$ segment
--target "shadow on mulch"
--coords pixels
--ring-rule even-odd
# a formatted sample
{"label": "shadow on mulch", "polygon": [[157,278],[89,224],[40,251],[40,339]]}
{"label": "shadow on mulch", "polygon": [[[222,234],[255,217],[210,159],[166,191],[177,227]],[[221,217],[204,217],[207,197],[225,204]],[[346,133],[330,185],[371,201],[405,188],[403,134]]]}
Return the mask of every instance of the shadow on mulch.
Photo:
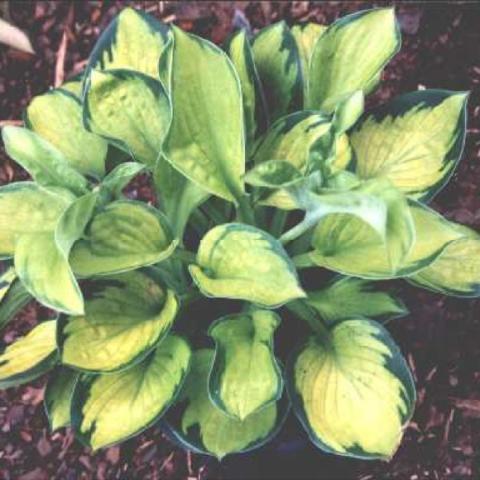
{"label": "shadow on mulch", "polygon": [[[403,350],[416,377],[418,392],[417,410],[398,452],[390,463],[361,462],[325,455],[309,444],[294,418],[290,418],[279,436],[270,445],[246,456],[232,456],[221,463],[205,457],[188,455],[170,443],[155,427],[121,445],[93,454],[73,440],[69,430],[50,434],[42,404],[44,379],[32,385],[0,392],[0,478],[7,480],[88,479],[171,479],[190,478],[217,479],[304,478],[354,480],[403,479],[418,480],[471,479],[480,478],[480,328],[479,301],[454,299],[415,289],[402,282],[399,288],[412,313],[409,317],[391,322],[389,328]],[[253,30],[284,18],[289,23],[306,20],[329,23],[339,16],[361,9],[386,4],[382,2],[190,2],[38,2],[10,2],[12,21],[27,32],[37,53],[32,57],[0,46],[0,120],[21,118],[22,111],[31,98],[52,86],[58,47],[65,27],[68,35],[65,71],[70,74],[80,71],[98,35],[122,6],[132,3],[167,21],[174,21],[182,27],[220,42],[240,23],[248,22]],[[450,184],[433,202],[433,206],[451,219],[480,229],[480,3],[408,3],[396,2],[403,35],[403,49],[386,69],[382,86],[369,102],[374,104],[419,87],[470,90],[468,135],[464,157]],[[40,318],[46,318],[48,311],[33,303],[2,333],[5,343],[24,333]],[[0,152],[0,184],[28,177]],[[148,185],[137,181],[131,194],[149,199]]]}

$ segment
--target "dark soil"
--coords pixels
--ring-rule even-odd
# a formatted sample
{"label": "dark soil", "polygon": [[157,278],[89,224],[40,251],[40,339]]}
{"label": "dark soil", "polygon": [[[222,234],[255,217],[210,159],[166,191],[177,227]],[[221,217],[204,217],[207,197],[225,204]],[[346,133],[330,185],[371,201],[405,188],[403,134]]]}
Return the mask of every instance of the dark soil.
{"label": "dark soil", "polygon": [[[44,380],[40,379],[32,385],[0,392],[0,478],[5,480],[90,479],[221,479],[302,478],[356,480],[394,479],[399,480],[480,479],[480,301],[455,299],[415,289],[402,282],[400,289],[412,313],[407,317],[393,322],[388,326],[399,343],[415,374],[418,390],[417,410],[398,452],[390,463],[352,461],[323,454],[309,444],[294,418],[290,419],[277,439],[259,451],[245,456],[233,456],[221,462],[203,456],[189,455],[169,442],[157,426],[122,444],[93,454],[74,440],[69,430],[50,434],[42,403]],[[66,76],[80,71],[98,35],[122,6],[133,4],[166,21],[173,21],[185,28],[221,43],[236,25],[248,22],[253,31],[283,18],[290,23],[308,20],[327,23],[346,13],[373,6],[386,5],[382,2],[198,2],[28,2],[10,1],[11,21],[28,32],[37,55],[31,56],[0,46],[0,120],[18,120],[31,97],[54,85],[57,52],[65,29],[68,40],[64,71]],[[376,103],[419,87],[470,90],[468,138],[463,159],[449,186],[435,199],[433,206],[450,218],[480,230],[480,2],[397,3],[397,11],[403,31],[403,48],[386,70],[382,87],[370,101]],[[6,343],[23,334],[40,318],[46,318],[48,311],[32,303],[1,334]],[[0,184],[28,177],[0,152]],[[148,198],[148,189],[138,182],[131,193]]]}

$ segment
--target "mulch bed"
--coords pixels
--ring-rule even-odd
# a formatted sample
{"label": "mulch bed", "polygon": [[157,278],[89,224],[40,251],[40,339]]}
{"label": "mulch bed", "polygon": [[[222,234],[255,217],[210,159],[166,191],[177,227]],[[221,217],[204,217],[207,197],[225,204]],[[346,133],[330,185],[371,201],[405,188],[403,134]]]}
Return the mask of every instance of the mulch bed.
{"label": "mulch bed", "polygon": [[[49,433],[42,403],[44,378],[31,385],[0,392],[0,478],[5,480],[90,479],[212,479],[303,478],[357,480],[395,479],[400,480],[480,479],[480,301],[450,298],[415,289],[402,282],[399,288],[412,313],[408,317],[392,322],[388,327],[399,343],[415,374],[418,391],[417,409],[400,449],[390,463],[356,461],[325,455],[310,445],[293,418],[288,421],[279,437],[269,445],[250,455],[228,457],[220,463],[208,457],[187,454],[164,437],[158,427],[152,427],[141,435],[122,444],[93,454],[74,440],[69,430]],[[382,2],[211,2],[12,2],[10,6],[11,21],[27,32],[37,53],[34,57],[0,46],[0,120],[18,120],[31,97],[45,91],[60,77],[80,71],[98,35],[123,5],[134,4],[167,21],[171,21],[220,43],[238,25],[250,25],[253,31],[283,18],[289,23],[310,20],[326,24],[351,11],[386,4]],[[480,4],[476,2],[396,3],[403,34],[403,48],[386,70],[382,87],[369,101],[374,104],[419,87],[470,90],[468,135],[464,157],[450,184],[433,202],[433,206],[449,218],[480,230]],[[7,343],[28,331],[37,320],[46,318],[49,312],[37,304],[31,304],[0,334]],[[28,177],[7,158],[2,151],[0,155],[0,185]],[[148,199],[149,189],[142,181],[137,181],[129,193]],[[64,30],[67,40],[64,66],[56,61]]]}

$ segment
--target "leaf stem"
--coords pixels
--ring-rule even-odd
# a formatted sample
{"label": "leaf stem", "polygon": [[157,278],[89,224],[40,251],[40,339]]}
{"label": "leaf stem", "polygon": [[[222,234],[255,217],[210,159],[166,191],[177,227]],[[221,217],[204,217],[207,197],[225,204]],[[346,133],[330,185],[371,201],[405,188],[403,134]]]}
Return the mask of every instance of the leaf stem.
{"label": "leaf stem", "polygon": [[284,305],[289,310],[295,315],[305,321],[313,331],[317,334],[323,339],[329,341],[331,336],[328,326],[318,313],[313,310],[305,301],[300,300],[296,300]]}
{"label": "leaf stem", "polygon": [[238,217],[241,222],[251,225],[255,225],[255,215],[247,195],[243,194],[236,195],[237,204],[238,202],[237,209]]}
{"label": "leaf stem", "polygon": [[302,221],[286,232],[280,237],[280,242],[284,245],[294,240],[299,237],[315,225],[316,220],[306,215]]}
{"label": "leaf stem", "polygon": [[277,210],[273,215],[270,227],[270,231],[271,235],[277,238],[281,235],[284,229],[287,219],[289,212],[284,210]]}
{"label": "leaf stem", "polygon": [[309,252],[305,253],[304,253],[294,256],[292,260],[294,264],[297,269],[302,269],[311,267],[315,265],[312,260]]}
{"label": "leaf stem", "polygon": [[208,202],[205,202],[202,206],[201,208],[206,215],[218,225],[219,224],[227,223],[228,220],[223,213],[217,208],[213,205]]}

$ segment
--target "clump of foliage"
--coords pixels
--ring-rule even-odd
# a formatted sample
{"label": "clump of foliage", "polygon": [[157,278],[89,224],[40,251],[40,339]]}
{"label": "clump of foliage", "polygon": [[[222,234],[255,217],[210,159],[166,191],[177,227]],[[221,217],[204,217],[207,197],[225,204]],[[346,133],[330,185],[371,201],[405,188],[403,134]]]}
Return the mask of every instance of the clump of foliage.
{"label": "clump of foliage", "polygon": [[[461,155],[466,131],[466,93],[441,90],[423,90],[404,94],[364,114],[364,96],[377,87],[386,64],[400,48],[400,35],[392,8],[356,12],[328,26],[309,24],[288,28],[284,21],[267,27],[251,39],[242,30],[233,35],[222,50],[206,40],[162,24],[140,12],[126,8],[101,35],[82,76],[33,99],[25,113],[25,128],[4,127],[3,138],[7,153],[31,174],[33,181],[16,183],[0,188],[0,255],[14,262],[4,271],[1,287],[0,324],[4,325],[32,297],[59,313],[7,347],[0,357],[0,385],[4,388],[25,383],[52,369],[44,400],[53,430],[70,424],[79,440],[96,449],[124,440],[160,420],[164,428],[187,448],[219,457],[257,447],[277,433],[291,406],[313,442],[325,452],[368,459],[390,459],[414,410],[415,390],[409,368],[383,323],[408,312],[379,280],[402,278],[418,286],[451,295],[470,297],[480,295],[480,237],[472,230],[444,219],[426,205],[449,179]],[[139,173],[150,175],[157,195],[157,207],[124,197],[125,186]],[[274,347],[274,337],[283,316],[289,331],[284,352]],[[325,282],[325,268],[337,274]]]}

